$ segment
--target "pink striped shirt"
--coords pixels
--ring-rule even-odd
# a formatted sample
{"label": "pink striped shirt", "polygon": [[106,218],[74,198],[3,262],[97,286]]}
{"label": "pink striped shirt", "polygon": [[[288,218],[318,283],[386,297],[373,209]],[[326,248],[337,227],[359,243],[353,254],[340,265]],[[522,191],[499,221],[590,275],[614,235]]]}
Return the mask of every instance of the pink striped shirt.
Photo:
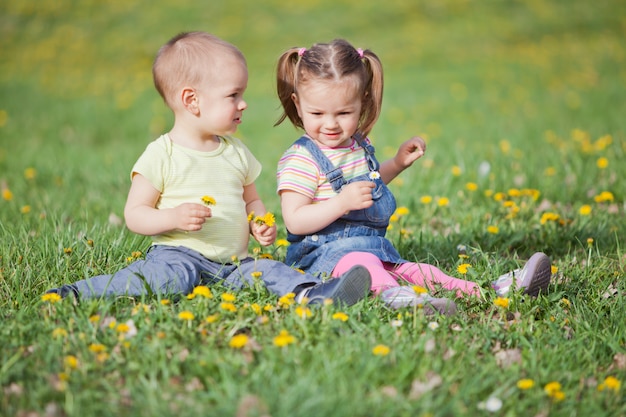
{"label": "pink striped shirt", "polygon": [[[299,145],[293,145],[284,152],[279,162],[277,172],[278,192],[285,190],[294,191],[311,198],[314,203],[328,199],[336,195],[326,177],[310,153],[303,147]],[[342,169],[345,181],[348,181],[360,175],[367,174],[369,170],[364,150],[354,139],[349,147],[332,148],[317,144],[334,166]],[[370,141],[366,139],[366,144]]]}

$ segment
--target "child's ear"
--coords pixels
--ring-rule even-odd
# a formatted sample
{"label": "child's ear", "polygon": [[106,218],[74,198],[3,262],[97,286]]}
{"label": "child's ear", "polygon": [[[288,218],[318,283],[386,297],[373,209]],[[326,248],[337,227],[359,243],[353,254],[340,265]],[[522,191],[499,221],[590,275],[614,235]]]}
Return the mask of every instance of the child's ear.
{"label": "child's ear", "polygon": [[193,114],[196,115],[199,113],[199,108],[198,97],[195,89],[189,87],[185,87],[181,92],[181,100],[184,107],[186,109]]}
{"label": "child's ear", "polygon": [[300,111],[299,101],[297,96],[296,93],[292,93],[291,98],[296,108],[297,112],[301,119],[301,116],[302,118]]}

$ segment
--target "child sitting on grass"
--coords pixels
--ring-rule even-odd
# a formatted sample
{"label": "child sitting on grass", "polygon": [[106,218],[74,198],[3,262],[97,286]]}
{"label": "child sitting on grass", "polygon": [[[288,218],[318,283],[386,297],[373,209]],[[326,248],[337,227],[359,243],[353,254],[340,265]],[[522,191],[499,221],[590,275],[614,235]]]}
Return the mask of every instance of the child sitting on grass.
{"label": "child sitting on grass", "polygon": [[[371,290],[391,306],[424,305],[432,312],[453,313],[457,310],[453,301],[416,293],[409,288],[399,286],[399,280],[431,289],[437,286],[456,291],[458,296],[465,295],[480,296],[480,290],[476,283],[451,277],[433,265],[411,262],[402,258],[389,240],[385,236],[389,221],[396,208],[395,198],[386,185],[425,153],[426,145],[421,137],[414,137],[402,144],[394,158],[380,164],[375,157],[374,149],[368,136],[381,111],[383,86],[382,64],[372,51],[357,49],[344,40],[336,40],[328,44],[316,44],[309,48],[291,48],[280,56],[277,68],[277,90],[284,112],[277,125],[287,118],[305,133],[283,155],[278,164],[277,178],[282,210],[290,244],[287,251],[286,263],[312,273],[323,273],[338,277],[356,265],[364,265],[373,277]],[[551,273],[550,259],[545,255],[537,252],[516,277],[518,288],[534,296],[549,285]],[[510,288],[513,277],[502,277],[495,285],[502,295]]]}
{"label": "child sitting on grass", "polygon": [[65,297],[70,294],[80,298],[122,295],[138,296],[146,294],[189,294],[195,286],[222,283],[234,289],[253,284],[259,278],[270,292],[280,296],[295,292],[297,301],[307,300],[311,303],[319,303],[328,298],[345,305],[352,305],[367,295],[371,284],[369,272],[362,266],[351,267],[339,278],[322,282],[318,277],[297,271],[280,262],[266,259],[252,259],[247,253],[250,233],[262,246],[271,245],[276,238],[276,228],[257,192],[254,182],[261,172],[261,165],[241,141],[231,136],[242,121],[242,113],[248,107],[243,97],[249,79],[245,58],[236,47],[208,33],[192,32],[181,34],[173,38],[158,51],[153,67],[154,84],[175,117],[174,125],[170,131],[149,144],[132,169],[130,189],[124,211],[127,227],[133,232],[153,238],[145,260],[139,260],[112,275],[100,275],[48,291]]}

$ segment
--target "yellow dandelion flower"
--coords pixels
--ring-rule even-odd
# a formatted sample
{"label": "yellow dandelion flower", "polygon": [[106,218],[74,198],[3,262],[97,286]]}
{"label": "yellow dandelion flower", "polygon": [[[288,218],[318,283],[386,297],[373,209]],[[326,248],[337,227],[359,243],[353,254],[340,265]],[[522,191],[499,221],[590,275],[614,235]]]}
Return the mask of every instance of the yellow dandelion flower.
{"label": "yellow dandelion flower", "polygon": [[237,307],[231,302],[223,302],[220,304],[220,308],[226,311],[235,312],[237,311]]}
{"label": "yellow dandelion flower", "polygon": [[506,198],[506,194],[502,192],[497,192],[493,195],[493,199],[496,201],[504,201]]}
{"label": "yellow dandelion flower", "polygon": [[265,224],[269,227],[271,227],[275,225],[275,218],[274,214],[270,212],[266,212],[264,215],[260,216],[255,216],[254,218],[254,222],[261,225]]}
{"label": "yellow dandelion flower", "polygon": [[217,314],[214,314],[210,315],[205,318],[205,322],[209,323],[210,324],[217,322],[219,318],[219,314],[215,313]]}
{"label": "yellow dandelion flower", "polygon": [[64,359],[64,363],[67,368],[73,369],[77,369],[79,364],[78,361],[77,357],[73,355],[66,355]]}
{"label": "yellow dandelion flower", "polygon": [[295,303],[295,294],[293,293],[289,293],[280,297],[278,301],[278,305],[283,308],[286,308],[291,305]]}
{"label": "yellow dandelion flower", "polygon": [[215,199],[212,197],[206,195],[201,198],[201,201],[207,206],[215,205],[216,203]]}
{"label": "yellow dandelion flower", "polygon": [[64,254],[69,255],[71,255],[73,250],[72,249],[71,247],[68,247],[63,249]]}
{"label": "yellow dandelion flower", "polygon": [[609,390],[616,392],[620,391],[621,385],[621,381],[615,377],[613,376],[609,376],[605,378],[603,382],[599,384],[597,388],[599,392],[600,391]]}
{"label": "yellow dandelion flower", "polygon": [[491,225],[487,227],[487,232],[491,234],[498,234],[499,232],[499,227],[495,225]]}
{"label": "yellow dandelion flower", "polygon": [[556,392],[560,392],[562,388],[561,384],[559,382],[554,381],[547,383],[544,387],[544,391],[548,396],[552,397]]}
{"label": "yellow dandelion flower", "polygon": [[286,330],[281,330],[281,331],[278,336],[276,336],[273,340],[274,345],[280,347],[284,347],[291,344],[294,344],[296,341],[295,337],[289,334],[290,333]]}
{"label": "yellow dandelion flower", "polygon": [[193,290],[192,294],[206,298],[213,298],[213,295],[210,289],[206,286],[196,286]]}
{"label": "yellow dandelion flower", "polygon": [[592,211],[592,207],[589,205],[582,205],[579,210],[579,214],[582,216],[586,216],[590,215]]}
{"label": "yellow dandelion flower", "polygon": [[507,191],[508,196],[513,197],[513,198],[520,197],[522,193],[521,192],[520,190],[515,188],[512,188]]}
{"label": "yellow dandelion flower", "polygon": [[560,217],[557,213],[549,212],[544,212],[541,217],[540,222],[543,225],[550,221],[554,222],[559,221]]}
{"label": "yellow dandelion flower", "polygon": [[598,203],[606,202],[610,202],[614,201],[614,195],[610,192],[608,191],[604,191],[594,197],[594,201]]}
{"label": "yellow dandelion flower", "polygon": [[25,205],[20,208],[20,212],[23,214],[27,214],[31,212],[31,206],[29,205]]}
{"label": "yellow dandelion flower", "polygon": [[41,296],[41,300],[44,302],[53,303],[59,302],[63,299],[62,298],[59,294],[55,293],[47,293]]}
{"label": "yellow dandelion flower", "polygon": [[55,338],[65,338],[67,335],[68,334],[66,330],[62,328],[55,328],[52,332],[52,337]]}
{"label": "yellow dandelion flower", "polygon": [[549,166],[551,167],[547,167],[544,171],[544,175],[550,177],[555,176],[557,171],[555,167]]}
{"label": "yellow dandelion flower", "polygon": [[236,301],[236,295],[235,295],[231,293],[224,293],[221,295],[221,299],[226,302],[232,302]]}
{"label": "yellow dandelion flower", "polygon": [[415,285],[413,285],[412,288],[416,294],[423,294],[428,292],[427,289],[421,286]]}
{"label": "yellow dandelion flower", "polygon": [[597,159],[596,164],[599,169],[606,169],[609,165],[609,160],[605,157],[601,157]]}
{"label": "yellow dandelion flower", "polygon": [[400,217],[404,216],[410,213],[410,211],[407,207],[403,206],[396,208],[395,214]]}
{"label": "yellow dandelion flower", "polygon": [[330,317],[335,320],[339,320],[345,322],[349,319],[349,317],[346,313],[342,312],[336,312]]}
{"label": "yellow dandelion flower", "polygon": [[93,315],[89,317],[89,321],[92,323],[98,323],[100,320],[100,316],[98,315]]}
{"label": "yellow dandelion flower", "polygon": [[255,271],[251,273],[251,276],[256,279],[260,278],[262,276],[262,272],[258,271]]}
{"label": "yellow dandelion flower", "polygon": [[34,179],[35,178],[37,173],[35,168],[30,167],[25,169],[24,174],[25,179],[30,180]]}
{"label": "yellow dandelion flower", "polygon": [[166,306],[170,305],[171,303],[172,302],[168,299],[161,299],[160,302],[161,305]]}
{"label": "yellow dandelion flower", "polygon": [[592,247],[593,246],[594,240],[593,238],[589,237],[586,242],[587,242],[588,247]]}
{"label": "yellow dandelion flower", "polygon": [[499,142],[499,146],[502,153],[507,154],[511,151],[511,145],[509,141],[504,139]]}
{"label": "yellow dandelion flower", "polygon": [[256,303],[254,303],[250,305],[250,309],[257,315],[261,315],[262,313],[262,309],[260,305]]}
{"label": "yellow dandelion flower", "polygon": [[532,388],[535,384],[534,380],[530,379],[522,379],[517,382],[517,387],[521,390],[527,390]]}
{"label": "yellow dandelion flower", "polygon": [[380,345],[376,345],[372,350],[372,353],[376,356],[385,356],[389,354],[391,349],[387,346],[382,344],[378,344]]}
{"label": "yellow dandelion flower", "polygon": [[97,343],[93,343],[88,346],[88,348],[89,350],[94,353],[100,353],[105,352],[107,348],[106,347],[105,345]]}
{"label": "yellow dandelion flower", "polygon": [[399,221],[399,217],[395,214],[392,214],[390,217],[389,221],[392,223]]}
{"label": "yellow dandelion flower", "polygon": [[466,183],[465,187],[468,191],[472,191],[473,192],[478,190],[478,186],[476,183],[472,182],[467,182],[469,183]]}
{"label": "yellow dandelion flower", "polygon": [[457,270],[459,273],[463,275],[467,274],[469,268],[471,268],[471,264],[467,263],[463,263],[463,264],[458,265]]}
{"label": "yellow dandelion flower", "polygon": [[462,173],[462,169],[458,166],[454,166],[451,168],[451,172],[453,176],[457,177],[461,175]]}
{"label": "yellow dandelion flower", "polygon": [[299,317],[305,319],[306,319],[312,316],[312,313],[310,309],[304,306],[299,305],[295,309],[295,314]]}
{"label": "yellow dandelion flower", "polygon": [[265,254],[261,254],[260,257],[262,259],[266,259],[273,260],[274,258],[271,254],[267,253],[263,253]]}
{"label": "yellow dandelion flower", "polygon": [[186,311],[181,311],[178,315],[179,320],[190,321],[194,320],[195,317],[193,313],[189,311],[185,310]]}
{"label": "yellow dandelion flower", "polygon": [[247,335],[245,334],[238,334],[234,336],[233,336],[229,342],[229,346],[232,348],[236,349],[240,349],[244,348],[247,344],[249,339]]}
{"label": "yellow dandelion flower", "polygon": [[434,199],[430,196],[426,195],[420,198],[420,202],[425,205],[428,204],[430,204],[433,200]]}
{"label": "yellow dandelion flower", "polygon": [[290,245],[289,241],[285,239],[278,239],[276,242],[276,246],[281,247],[286,247]]}
{"label": "yellow dandelion flower", "polygon": [[567,307],[570,307],[571,306],[571,302],[567,299],[565,298],[560,299],[561,303]]}
{"label": "yellow dandelion flower", "polygon": [[121,323],[117,325],[115,330],[119,333],[125,333],[129,332],[130,328],[131,327],[127,324],[125,323]]}
{"label": "yellow dandelion flower", "polygon": [[509,307],[509,298],[503,297],[498,297],[494,300],[494,304],[497,306],[505,309]]}
{"label": "yellow dandelion flower", "polygon": [[448,206],[450,201],[449,200],[447,197],[440,197],[437,202],[438,206],[442,207],[447,206]]}
{"label": "yellow dandelion flower", "polygon": [[13,193],[7,188],[3,188],[2,193],[3,200],[10,201],[13,199]]}
{"label": "yellow dandelion flower", "polygon": [[252,221],[255,217],[255,213],[256,212],[252,211],[248,214],[247,219],[247,221],[248,223]]}
{"label": "yellow dandelion flower", "polygon": [[556,274],[557,273],[559,269],[558,266],[554,265],[551,265],[551,272],[552,274]]}

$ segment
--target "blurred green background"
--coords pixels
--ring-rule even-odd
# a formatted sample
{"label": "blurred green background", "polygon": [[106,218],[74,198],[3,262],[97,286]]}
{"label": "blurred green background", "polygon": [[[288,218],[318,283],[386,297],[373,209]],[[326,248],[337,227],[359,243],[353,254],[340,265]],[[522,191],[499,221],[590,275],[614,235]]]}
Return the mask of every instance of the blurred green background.
{"label": "blurred green background", "polygon": [[[170,127],[172,117],[152,87],[151,64],[157,49],[177,32],[192,30],[209,31],[237,45],[247,56],[251,79],[246,97],[249,104],[239,134],[265,166],[258,184],[270,208],[277,209],[274,172],[280,154],[300,134],[288,124],[272,127],[280,113],[274,87],[274,66],[277,58],[284,49],[344,37],[358,47],[370,48],[380,56],[385,68],[385,97],[382,117],[371,135],[382,159],[393,155],[396,146],[414,134],[424,135],[430,148],[423,162],[403,175],[413,192],[399,195],[400,204],[406,204],[419,193],[445,195],[456,192],[455,181],[480,181],[478,167],[486,160],[492,167],[486,186],[496,189],[515,186],[538,188],[550,199],[571,202],[587,200],[602,180],[619,197],[624,197],[624,183],[583,175],[597,158],[582,148],[607,134],[612,136],[610,153],[616,162],[624,157],[626,78],[626,2],[614,0],[582,1],[419,0],[357,1],[352,0],[268,1],[178,1],[10,0],[0,4],[0,179],[17,195],[28,195],[28,185],[14,179],[28,167],[35,166],[42,186],[74,188],[78,199],[61,202],[75,204],[82,215],[102,216],[121,211],[129,183],[128,170],[147,144]],[[458,180],[449,173],[454,165],[464,174]],[[62,204],[50,197],[42,205]]]}

